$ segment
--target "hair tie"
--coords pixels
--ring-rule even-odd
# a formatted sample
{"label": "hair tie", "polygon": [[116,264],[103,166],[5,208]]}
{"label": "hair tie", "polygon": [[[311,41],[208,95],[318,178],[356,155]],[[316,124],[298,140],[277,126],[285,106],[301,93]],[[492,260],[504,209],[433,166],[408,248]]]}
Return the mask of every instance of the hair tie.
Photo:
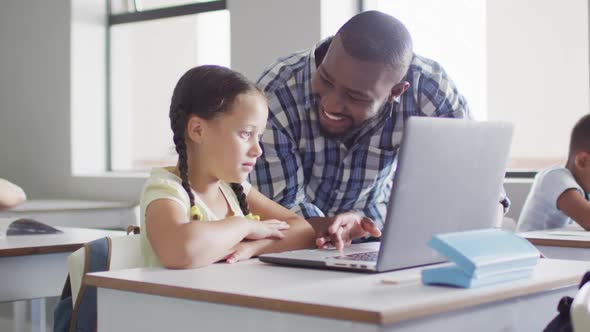
{"label": "hair tie", "polygon": [[245,218],[256,221],[260,221],[260,216],[250,213],[246,215]]}
{"label": "hair tie", "polygon": [[196,216],[198,220],[203,220],[203,214],[198,206],[194,205],[193,205],[190,210],[190,213],[191,219],[194,219],[195,215]]}

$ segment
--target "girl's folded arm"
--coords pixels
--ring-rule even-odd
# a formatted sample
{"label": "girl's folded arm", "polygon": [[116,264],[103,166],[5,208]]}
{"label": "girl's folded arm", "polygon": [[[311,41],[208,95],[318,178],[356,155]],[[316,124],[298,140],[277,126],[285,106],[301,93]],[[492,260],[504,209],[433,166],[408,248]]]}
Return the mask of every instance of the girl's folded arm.
{"label": "girl's folded arm", "polygon": [[185,213],[179,204],[171,200],[161,199],[151,202],[146,209],[145,223],[147,237],[155,253],[158,257],[162,265],[168,268],[194,268],[208,265],[223,259],[231,253],[231,249],[251,232],[252,222],[244,218],[234,217],[212,222],[194,221],[188,221]]}
{"label": "girl's folded arm", "polygon": [[315,233],[312,227],[306,220],[277,203],[268,198],[252,187],[247,196],[247,201],[251,211],[255,214],[260,216],[261,220],[273,219],[282,220],[290,224],[290,228],[284,231],[285,237],[282,239],[267,239],[257,240],[255,256],[258,255],[271,252],[277,252],[315,247]]}

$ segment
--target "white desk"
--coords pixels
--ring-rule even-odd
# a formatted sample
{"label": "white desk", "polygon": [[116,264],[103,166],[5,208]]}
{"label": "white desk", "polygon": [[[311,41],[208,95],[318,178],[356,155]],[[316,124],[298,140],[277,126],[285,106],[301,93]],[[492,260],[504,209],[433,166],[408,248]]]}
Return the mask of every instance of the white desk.
{"label": "white desk", "polygon": [[590,232],[586,231],[576,224],[560,229],[553,229],[520,233],[518,235],[522,236],[532,243],[548,258],[579,260],[590,261]]}
{"label": "white desk", "polygon": [[29,200],[10,210],[0,211],[0,218],[32,218],[47,224],[54,226],[80,227],[89,228],[116,229],[124,229],[131,224],[139,224],[137,203],[76,200]]}
{"label": "white desk", "polygon": [[[324,271],[272,266],[253,260],[232,265],[218,264],[196,270],[170,270],[151,268],[112,271],[87,275],[87,281],[98,288],[98,327],[100,331],[161,331],[172,330],[235,331],[326,331],[330,330],[377,331],[449,331],[453,329],[485,331],[540,331],[556,314],[556,305],[561,296],[575,294],[577,285],[584,272],[590,269],[590,262],[541,259],[532,278],[476,289],[462,289],[421,285],[418,269],[379,274],[363,274],[335,271]],[[398,284],[384,284],[383,279],[396,279]]]}
{"label": "white desk", "polygon": [[[60,234],[45,235],[7,236],[0,239],[0,290],[0,302],[12,302],[22,300],[33,300],[32,309],[33,327],[45,326],[43,298],[60,295],[67,275],[67,257],[85,243],[101,237],[121,235],[126,233],[122,231],[109,231],[90,229],[56,227],[64,232]],[[5,224],[13,219],[0,219]],[[15,317],[15,325],[21,319]]]}

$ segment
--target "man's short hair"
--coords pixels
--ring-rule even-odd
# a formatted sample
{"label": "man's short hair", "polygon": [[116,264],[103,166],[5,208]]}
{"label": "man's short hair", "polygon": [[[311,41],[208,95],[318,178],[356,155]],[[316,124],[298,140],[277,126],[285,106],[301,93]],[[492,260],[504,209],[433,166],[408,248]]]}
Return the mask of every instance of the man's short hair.
{"label": "man's short hair", "polygon": [[590,114],[587,114],[577,121],[572,131],[570,141],[570,156],[582,151],[586,152],[590,152]]}
{"label": "man's short hair", "polygon": [[346,52],[353,57],[362,60],[387,64],[395,70],[405,74],[413,56],[413,46],[410,34],[404,25],[394,17],[378,11],[366,11],[356,15],[349,20],[338,30],[337,34]]}

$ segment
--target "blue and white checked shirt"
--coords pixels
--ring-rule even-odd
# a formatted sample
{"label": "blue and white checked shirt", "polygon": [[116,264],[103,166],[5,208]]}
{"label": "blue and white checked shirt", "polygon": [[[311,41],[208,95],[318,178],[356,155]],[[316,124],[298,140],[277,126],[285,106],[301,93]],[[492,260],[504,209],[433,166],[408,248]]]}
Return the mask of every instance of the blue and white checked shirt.
{"label": "blue and white checked shirt", "polygon": [[267,128],[261,140],[263,152],[250,176],[251,183],[263,194],[306,218],[331,216],[348,211],[355,211],[374,220],[377,225],[382,228],[396,164],[396,157],[403,133],[405,120],[410,116],[428,116],[458,118],[472,118],[468,106],[440,65],[433,61],[416,55],[412,61],[405,79],[410,83],[410,88],[394,102],[385,104],[376,117],[366,123],[355,134],[353,143],[348,147],[341,141],[325,137],[321,134],[317,111],[311,89],[311,80],[316,68],[315,49],[284,57],[265,70],[258,82],[268,97],[269,113]]}

